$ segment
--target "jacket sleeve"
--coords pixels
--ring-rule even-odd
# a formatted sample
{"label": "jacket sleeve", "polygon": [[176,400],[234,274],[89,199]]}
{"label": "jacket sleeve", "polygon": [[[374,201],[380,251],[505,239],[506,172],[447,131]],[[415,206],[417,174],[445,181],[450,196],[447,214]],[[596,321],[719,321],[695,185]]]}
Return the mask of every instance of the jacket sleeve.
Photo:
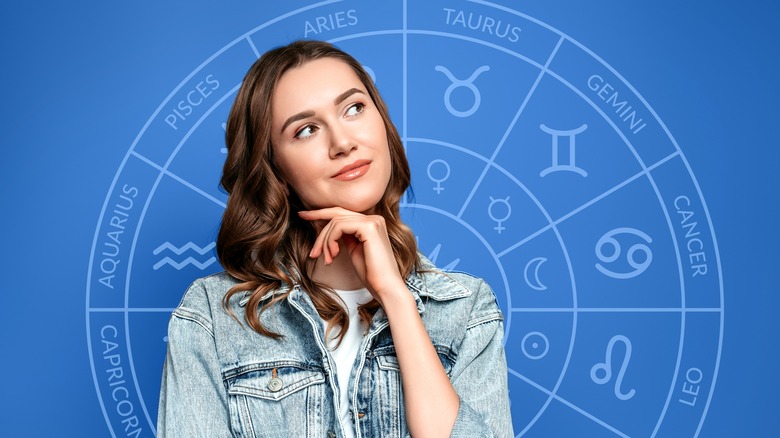
{"label": "jacket sleeve", "polygon": [[512,421],[509,406],[506,359],[503,344],[503,319],[492,290],[485,282],[480,280],[476,293],[475,303],[471,313],[464,338],[451,374],[451,381],[460,398],[460,405],[451,434],[452,437],[513,437]]}
{"label": "jacket sleeve", "polygon": [[167,356],[164,364],[158,413],[157,438],[200,437],[208,438],[230,436],[228,402],[219,364],[211,320],[201,312],[186,306],[187,296],[196,292],[202,292],[202,287],[195,284],[188,291],[184,301],[173,313],[169,323]]}

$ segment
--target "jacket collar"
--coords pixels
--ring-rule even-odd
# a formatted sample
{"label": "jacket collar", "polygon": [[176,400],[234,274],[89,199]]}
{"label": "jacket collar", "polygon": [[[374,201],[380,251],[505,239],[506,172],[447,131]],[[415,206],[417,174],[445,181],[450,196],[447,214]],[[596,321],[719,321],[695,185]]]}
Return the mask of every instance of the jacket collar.
{"label": "jacket collar", "polygon": [[[424,312],[424,305],[422,297],[426,297],[438,301],[445,301],[470,296],[473,292],[446,272],[440,270],[426,257],[419,252],[420,264],[419,269],[414,269],[410,275],[406,278],[405,283],[414,296],[418,309],[420,313]],[[264,301],[271,298],[275,293],[279,293],[281,289],[277,289],[267,292],[260,300]],[[239,306],[244,306],[248,301],[252,291],[247,291],[239,302]],[[298,289],[299,283],[296,282],[293,289]],[[295,290],[291,294],[291,296],[295,294]]]}

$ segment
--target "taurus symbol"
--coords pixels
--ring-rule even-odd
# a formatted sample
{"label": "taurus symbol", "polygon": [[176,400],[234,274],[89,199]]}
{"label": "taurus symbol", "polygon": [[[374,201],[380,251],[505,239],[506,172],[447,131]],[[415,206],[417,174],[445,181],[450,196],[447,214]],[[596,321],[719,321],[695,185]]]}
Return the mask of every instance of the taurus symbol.
{"label": "taurus symbol", "polygon": [[[489,70],[490,66],[485,66],[479,67],[467,80],[462,80],[455,78],[451,72],[444,66],[437,65],[434,70],[441,72],[452,82],[445,91],[444,98],[445,106],[450,113],[457,117],[468,117],[475,113],[479,107],[481,102],[481,95],[479,90],[472,82],[482,73]],[[473,93],[474,97],[474,102],[468,110],[464,111],[460,111],[454,108],[451,102],[451,94],[457,87],[465,87]]]}

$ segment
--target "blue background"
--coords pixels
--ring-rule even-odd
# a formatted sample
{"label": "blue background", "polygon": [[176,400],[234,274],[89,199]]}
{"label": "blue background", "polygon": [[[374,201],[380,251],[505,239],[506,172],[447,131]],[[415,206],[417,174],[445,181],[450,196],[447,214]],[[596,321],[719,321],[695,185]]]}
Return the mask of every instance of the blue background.
{"label": "blue background", "polygon": [[[3,278],[0,329],[2,356],[0,425],[3,436],[110,436],[93,386],[85,340],[84,295],[87,268],[96,222],[112,179],[132,140],[161,100],[203,60],[258,23],[310,2],[196,2],[97,2],[5,5],[0,24],[3,64],[0,75],[3,139],[2,182]],[[664,0],[637,4],[627,2],[525,1],[504,3],[568,34],[608,62],[648,100],[680,144],[703,191],[718,238],[725,290],[725,332],[719,377],[701,436],[776,435],[780,429],[776,398],[780,389],[777,318],[778,292],[780,197],[778,121],[780,114],[778,34],[771,30],[780,16],[774,2],[705,2],[694,4]]]}

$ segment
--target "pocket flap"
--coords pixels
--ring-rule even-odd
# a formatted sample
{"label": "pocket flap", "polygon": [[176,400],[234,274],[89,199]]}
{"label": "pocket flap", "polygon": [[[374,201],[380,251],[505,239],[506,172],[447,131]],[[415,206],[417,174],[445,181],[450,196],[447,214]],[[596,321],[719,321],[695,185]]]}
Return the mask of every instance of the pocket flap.
{"label": "pocket flap", "polygon": [[280,400],[308,386],[325,382],[325,374],[320,370],[310,368],[286,365],[286,366],[269,367],[259,368],[236,376],[228,382],[228,393],[232,395],[246,395],[271,400]]}
{"label": "pocket flap", "polygon": [[385,354],[376,356],[378,367],[383,370],[400,371],[400,368],[396,354]]}

